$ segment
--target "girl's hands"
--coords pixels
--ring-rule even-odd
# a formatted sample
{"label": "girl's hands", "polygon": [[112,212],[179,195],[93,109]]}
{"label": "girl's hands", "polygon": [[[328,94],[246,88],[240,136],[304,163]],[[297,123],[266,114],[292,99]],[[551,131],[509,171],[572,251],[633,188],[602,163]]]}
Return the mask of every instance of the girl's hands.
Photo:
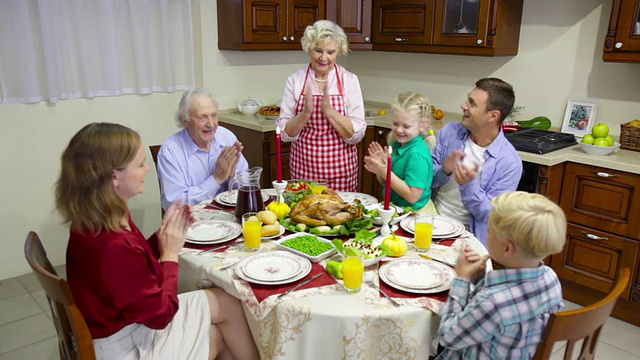
{"label": "girl's hands", "polygon": [[160,227],[156,233],[159,241],[160,261],[178,261],[179,253],[184,245],[187,231],[191,225],[195,222],[195,217],[192,215],[191,208],[188,204],[180,205],[182,198],[172,204],[166,212]]}

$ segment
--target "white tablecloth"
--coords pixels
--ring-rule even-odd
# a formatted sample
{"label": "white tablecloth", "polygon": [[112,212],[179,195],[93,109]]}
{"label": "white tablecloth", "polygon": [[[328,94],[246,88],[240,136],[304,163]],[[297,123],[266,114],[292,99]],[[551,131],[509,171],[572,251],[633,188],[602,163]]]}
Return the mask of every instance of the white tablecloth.
{"label": "white tablecloth", "polygon": [[[248,322],[263,359],[427,359],[438,327],[438,317],[425,307],[403,306],[396,308],[385,302],[368,303],[365,299],[376,291],[363,285],[362,291],[356,294],[348,294],[338,286],[333,286],[297,291],[283,299],[261,316],[255,316],[255,309],[249,309],[243,301]],[[219,287],[241,300],[241,292],[246,290],[246,283],[235,276],[233,270],[219,271],[223,264],[233,263],[246,254],[239,245],[225,252],[202,255],[187,252],[180,256],[180,292],[214,285]],[[478,240],[469,234],[465,242],[480,254],[487,254],[486,250]],[[377,279],[377,265],[366,268],[365,279]],[[263,243],[261,251],[269,251],[274,249],[273,243]],[[405,256],[418,256],[411,249]]]}

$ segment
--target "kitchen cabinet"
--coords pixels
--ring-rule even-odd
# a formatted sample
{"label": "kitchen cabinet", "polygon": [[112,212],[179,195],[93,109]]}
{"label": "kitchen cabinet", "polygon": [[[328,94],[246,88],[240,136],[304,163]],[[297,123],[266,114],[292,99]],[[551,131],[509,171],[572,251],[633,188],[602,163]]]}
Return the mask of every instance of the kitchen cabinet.
{"label": "kitchen cabinet", "polygon": [[222,50],[301,50],[300,40],[306,27],[318,20],[326,18],[326,0],[217,0],[218,24],[218,48]]}
{"label": "kitchen cabinet", "polygon": [[552,256],[551,265],[563,282],[566,299],[585,305],[594,300],[599,292],[601,297],[610,290],[620,269],[629,266],[634,280],[623,293],[613,315],[640,326],[640,284],[638,270],[640,258],[639,244],[640,238],[640,175],[593,166],[568,162],[565,167],[560,204],[566,215],[568,223],[567,239],[564,250],[560,253]]}
{"label": "kitchen cabinet", "polygon": [[523,5],[523,0],[404,0],[400,1],[384,0],[373,0],[373,50],[490,56],[503,55],[517,55],[519,39]]}
{"label": "kitchen cabinet", "polygon": [[359,164],[359,171],[361,172],[360,191],[375,196],[378,200],[382,201],[382,186],[378,181],[375,175],[365,169],[363,165],[363,159],[367,152],[368,147],[371,142],[378,142],[383,147],[387,145],[387,137],[391,130],[391,129],[380,127],[368,127],[364,139],[360,143],[362,146],[362,150],[360,154],[361,158]]}
{"label": "kitchen cabinet", "polygon": [[603,50],[603,60],[615,62],[640,62],[640,0],[614,0],[612,6],[611,14],[607,34],[605,38]]}
{"label": "kitchen cabinet", "polygon": [[350,50],[371,50],[372,46],[371,37],[371,30],[372,0],[327,0],[327,19],[335,22],[342,27],[346,34]]}

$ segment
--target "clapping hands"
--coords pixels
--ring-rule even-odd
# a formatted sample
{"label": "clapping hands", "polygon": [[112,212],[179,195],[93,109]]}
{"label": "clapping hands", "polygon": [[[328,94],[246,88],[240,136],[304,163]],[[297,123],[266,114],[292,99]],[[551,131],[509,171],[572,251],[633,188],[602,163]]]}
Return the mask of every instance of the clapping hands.
{"label": "clapping hands", "polygon": [[364,157],[364,168],[379,177],[383,178],[386,176],[387,158],[387,149],[382,147],[379,143],[375,142],[369,143],[368,151],[368,155]]}
{"label": "clapping hands", "polygon": [[156,233],[159,241],[160,261],[178,261],[179,252],[184,245],[187,231],[191,225],[195,222],[195,218],[191,212],[191,208],[188,204],[180,205],[182,198],[172,204],[166,212],[159,228]]}
{"label": "clapping hands", "polygon": [[239,161],[242,154],[243,149],[243,145],[237,140],[234,145],[225,147],[222,151],[216,163],[213,175],[218,184],[221,184],[229,178],[235,175],[236,169]]}

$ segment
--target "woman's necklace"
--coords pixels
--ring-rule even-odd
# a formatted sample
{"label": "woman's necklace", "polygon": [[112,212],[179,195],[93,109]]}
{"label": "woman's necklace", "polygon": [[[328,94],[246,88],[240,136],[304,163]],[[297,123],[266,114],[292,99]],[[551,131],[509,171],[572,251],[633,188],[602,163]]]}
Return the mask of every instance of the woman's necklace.
{"label": "woman's necklace", "polygon": [[318,79],[314,77],[315,81],[319,83],[326,83],[328,79],[322,79],[324,80]]}

